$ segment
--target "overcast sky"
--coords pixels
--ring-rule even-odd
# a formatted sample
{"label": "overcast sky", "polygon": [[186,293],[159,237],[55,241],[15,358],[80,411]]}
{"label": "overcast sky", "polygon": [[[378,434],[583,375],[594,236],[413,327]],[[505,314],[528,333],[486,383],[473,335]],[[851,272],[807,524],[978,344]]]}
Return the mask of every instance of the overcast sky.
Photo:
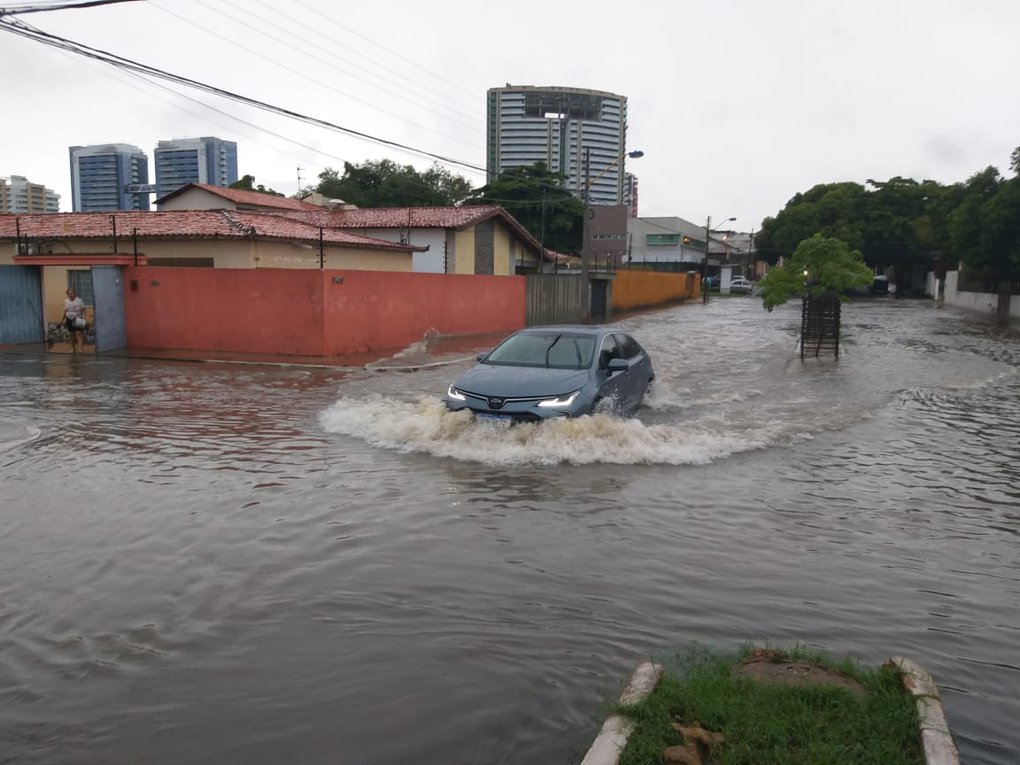
{"label": "overcast sky", "polygon": [[[1020,103],[1016,85],[1020,64],[1020,2],[1013,0],[635,0],[627,2],[406,0],[151,0],[97,8],[29,14],[19,18],[48,32],[304,114],[484,167],[486,90],[508,83],[592,88],[619,93],[629,98],[628,149],[646,152],[627,167],[640,178],[640,215],[676,215],[698,222],[736,216],[738,230],[758,229],[764,216],[775,215],[793,195],[818,183],[903,176],[952,184],[991,164],[1007,174],[1010,153],[1020,142]],[[102,64],[0,31],[0,66],[4,107],[0,121],[0,176],[24,175],[61,193],[61,210],[71,210],[68,146],[117,142],[138,145],[151,157],[158,140],[213,135],[238,142],[239,172],[289,195],[297,191],[298,167],[306,185],[325,168],[384,157],[426,169],[431,161],[177,86],[155,85]],[[481,186],[484,174],[451,167]],[[3,0],[3,7],[26,5],[29,0]]]}

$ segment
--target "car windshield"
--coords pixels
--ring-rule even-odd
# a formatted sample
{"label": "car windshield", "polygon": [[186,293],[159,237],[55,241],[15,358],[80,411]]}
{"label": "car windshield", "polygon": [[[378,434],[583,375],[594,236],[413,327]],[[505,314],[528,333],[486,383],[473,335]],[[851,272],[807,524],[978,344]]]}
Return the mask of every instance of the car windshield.
{"label": "car windshield", "polygon": [[595,340],[593,336],[551,331],[549,332],[527,332],[513,335],[490,352],[483,360],[486,364],[567,369],[581,369],[590,366],[594,352]]}

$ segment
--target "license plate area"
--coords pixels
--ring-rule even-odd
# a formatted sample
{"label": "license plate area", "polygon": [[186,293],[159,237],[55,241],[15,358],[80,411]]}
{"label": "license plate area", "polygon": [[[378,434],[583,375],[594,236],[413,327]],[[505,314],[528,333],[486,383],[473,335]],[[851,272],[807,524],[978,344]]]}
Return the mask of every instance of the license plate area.
{"label": "license plate area", "polygon": [[491,427],[502,428],[509,428],[512,423],[512,419],[510,415],[502,414],[497,414],[481,412],[475,412],[475,419],[477,423]]}

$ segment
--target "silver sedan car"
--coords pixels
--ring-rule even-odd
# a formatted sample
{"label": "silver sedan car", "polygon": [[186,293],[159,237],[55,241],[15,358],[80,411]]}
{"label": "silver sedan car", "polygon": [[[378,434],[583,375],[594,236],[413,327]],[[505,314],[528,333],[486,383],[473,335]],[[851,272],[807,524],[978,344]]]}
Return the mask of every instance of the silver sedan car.
{"label": "silver sedan car", "polygon": [[629,414],[638,409],[655,376],[649,355],[630,335],[609,327],[575,326],[546,326],[519,330],[488,352],[478,356],[478,363],[451,383],[443,401],[450,410],[471,410],[477,420],[501,426],[567,416],[579,416],[603,410]]}

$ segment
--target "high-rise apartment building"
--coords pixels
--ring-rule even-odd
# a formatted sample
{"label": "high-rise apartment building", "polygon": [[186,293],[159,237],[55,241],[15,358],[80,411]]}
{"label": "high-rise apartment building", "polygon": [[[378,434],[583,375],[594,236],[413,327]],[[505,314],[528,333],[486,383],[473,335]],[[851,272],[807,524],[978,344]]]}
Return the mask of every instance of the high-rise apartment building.
{"label": "high-rise apartment building", "polygon": [[72,209],[76,212],[96,212],[122,210],[149,210],[148,193],[132,193],[128,186],[148,184],[148,158],[138,147],[125,144],[102,144],[104,145],[70,146]]}
{"label": "high-rise apartment building", "polygon": [[0,213],[19,214],[55,213],[59,211],[59,204],[60,196],[55,192],[41,184],[30,183],[24,176],[12,175],[8,178],[0,178]]}
{"label": "high-rise apartment building", "polygon": [[637,176],[631,173],[625,173],[624,181],[623,204],[628,207],[628,215],[631,217],[638,217],[638,209],[639,195],[638,180]]}
{"label": "high-rise apartment building", "polygon": [[200,183],[226,187],[238,180],[237,157],[237,146],[235,142],[208,136],[197,138],[160,141],[154,153],[156,195],[158,199],[190,183]]}
{"label": "high-rise apartment building", "polygon": [[590,184],[590,202],[597,205],[619,205],[624,203],[627,97],[603,91],[558,87],[508,86],[488,90],[487,135],[487,172],[489,180],[509,168],[543,163],[551,170],[565,175],[568,189],[583,198],[586,187]]}

